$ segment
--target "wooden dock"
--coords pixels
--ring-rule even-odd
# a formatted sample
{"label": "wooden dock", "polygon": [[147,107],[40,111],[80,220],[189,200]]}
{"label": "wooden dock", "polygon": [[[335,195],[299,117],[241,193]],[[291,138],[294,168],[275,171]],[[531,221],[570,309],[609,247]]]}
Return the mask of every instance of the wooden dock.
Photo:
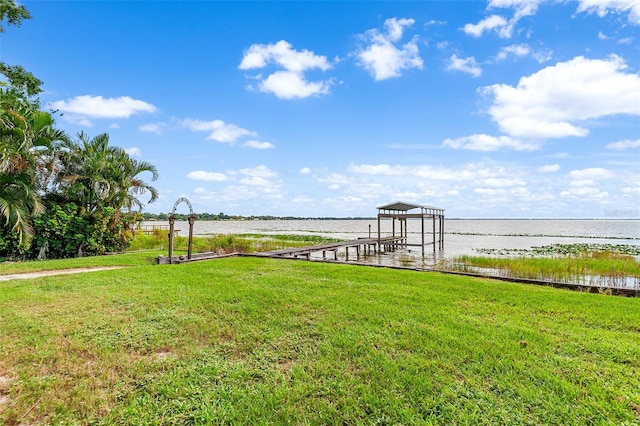
{"label": "wooden dock", "polygon": [[312,253],[322,253],[322,258],[326,260],[328,252],[332,256],[334,260],[338,260],[338,251],[344,250],[346,254],[346,260],[349,260],[350,250],[352,254],[354,249],[356,258],[362,254],[366,255],[371,254],[393,251],[402,246],[406,246],[406,239],[403,237],[393,237],[371,238],[360,238],[356,240],[347,241],[294,248],[255,253],[255,256],[261,257],[292,258],[303,257],[310,260]]}

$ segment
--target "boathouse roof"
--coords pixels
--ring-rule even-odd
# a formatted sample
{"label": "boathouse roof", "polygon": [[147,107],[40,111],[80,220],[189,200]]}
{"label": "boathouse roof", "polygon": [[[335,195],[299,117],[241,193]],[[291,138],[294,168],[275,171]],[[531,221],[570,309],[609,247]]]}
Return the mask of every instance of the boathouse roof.
{"label": "boathouse roof", "polygon": [[444,214],[444,209],[439,208],[431,206],[424,205],[420,205],[404,202],[398,201],[382,206],[376,208],[380,211],[401,212],[405,212],[416,209],[420,209],[424,212],[435,213],[440,214]]}

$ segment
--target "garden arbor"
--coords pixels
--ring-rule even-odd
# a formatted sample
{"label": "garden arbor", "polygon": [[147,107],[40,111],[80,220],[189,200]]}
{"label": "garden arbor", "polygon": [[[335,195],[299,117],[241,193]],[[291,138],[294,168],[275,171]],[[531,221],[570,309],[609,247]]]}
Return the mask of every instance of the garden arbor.
{"label": "garden arbor", "polygon": [[168,236],[169,240],[168,255],[170,264],[173,263],[173,257],[174,235],[175,215],[178,205],[183,202],[186,203],[189,208],[190,212],[188,219],[189,226],[188,251],[187,260],[192,258],[193,231],[193,227],[195,220],[195,215],[191,204],[188,199],[184,197],[181,197],[175,201],[171,215],[169,217],[169,232]]}

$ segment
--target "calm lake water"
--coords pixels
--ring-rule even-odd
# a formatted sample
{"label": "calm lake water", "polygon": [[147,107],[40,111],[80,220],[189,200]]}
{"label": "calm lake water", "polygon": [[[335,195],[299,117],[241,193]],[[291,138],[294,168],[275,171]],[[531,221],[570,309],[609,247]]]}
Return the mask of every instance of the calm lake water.
{"label": "calm lake water", "polygon": [[[434,254],[432,246],[425,246],[425,253],[435,261],[442,258],[450,258],[464,254],[477,254],[476,249],[528,249],[532,247],[554,244],[588,243],[640,245],[640,220],[562,220],[446,219],[445,224],[445,249]],[[362,237],[377,236],[377,220],[276,220],[272,221],[196,221],[194,225],[194,235],[217,234],[245,234],[249,233],[270,234],[298,234],[317,235],[350,240]],[[420,233],[421,225],[419,220],[408,220],[409,243],[420,243],[421,237]],[[391,235],[392,225],[390,220],[382,220],[381,233],[385,235]],[[180,235],[188,235],[188,222],[176,222],[176,228],[181,230]],[[412,247],[409,254],[421,254],[420,247]],[[432,228],[431,221],[425,221],[425,228],[429,233]],[[167,224],[162,222],[148,222],[144,225]],[[430,233],[424,238],[430,242],[432,238]],[[396,234],[400,226],[396,223]]]}

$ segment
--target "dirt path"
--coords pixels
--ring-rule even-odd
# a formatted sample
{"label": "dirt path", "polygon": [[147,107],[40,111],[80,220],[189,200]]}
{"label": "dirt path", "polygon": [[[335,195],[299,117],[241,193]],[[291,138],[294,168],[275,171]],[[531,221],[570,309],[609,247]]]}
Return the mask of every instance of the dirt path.
{"label": "dirt path", "polygon": [[80,268],[68,269],[55,270],[43,271],[24,273],[5,275],[0,275],[0,281],[7,281],[17,279],[30,279],[48,276],[58,275],[73,274],[91,272],[96,271],[107,270],[120,269],[124,267],[120,266],[112,266],[110,267]]}

